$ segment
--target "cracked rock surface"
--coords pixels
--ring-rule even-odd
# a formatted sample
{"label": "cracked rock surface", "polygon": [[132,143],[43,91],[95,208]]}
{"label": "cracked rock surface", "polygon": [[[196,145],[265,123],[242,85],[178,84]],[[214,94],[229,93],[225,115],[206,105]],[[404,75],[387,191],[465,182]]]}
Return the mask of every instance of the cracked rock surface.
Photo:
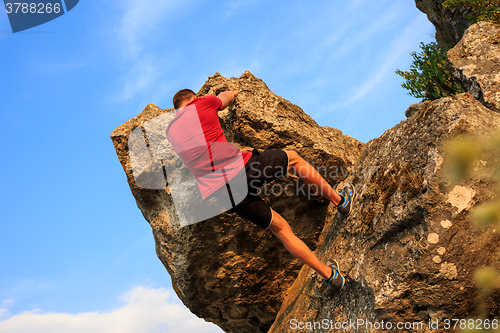
{"label": "cracked rock surface", "polygon": [[434,26],[436,30],[435,37],[437,42],[441,45],[455,45],[462,37],[465,31],[470,25],[470,23],[466,16],[473,14],[471,10],[466,7],[462,7],[451,9],[442,7],[445,0],[415,0],[416,7],[421,11],[426,14],[428,19]]}
{"label": "cracked rock surface", "polygon": [[447,55],[452,74],[468,91],[472,95],[487,107],[493,111],[500,112],[500,25],[486,22],[479,22],[468,29],[462,39],[454,48],[449,51]]}
{"label": "cracked rock surface", "polygon": [[[484,234],[469,218],[468,211],[476,203],[488,201],[493,191],[491,183],[471,180],[455,187],[447,183],[443,166],[445,141],[465,133],[488,135],[500,129],[500,115],[488,109],[467,93],[427,103],[420,111],[386,132],[382,136],[367,143],[356,166],[357,172],[349,177],[358,192],[354,211],[346,220],[338,215],[324,226],[320,239],[321,245],[316,251],[321,260],[336,259],[347,277],[345,289],[338,293],[323,287],[315,273],[304,266],[290,290],[270,332],[287,332],[298,323],[318,322],[339,323],[360,320],[375,322],[425,322],[450,318],[464,318],[474,312],[476,290],[473,284],[473,273],[477,268],[487,266],[500,267],[500,234]],[[320,327],[314,332],[330,332],[333,327],[327,325]],[[356,330],[347,328],[346,332],[370,332],[364,326]]]}

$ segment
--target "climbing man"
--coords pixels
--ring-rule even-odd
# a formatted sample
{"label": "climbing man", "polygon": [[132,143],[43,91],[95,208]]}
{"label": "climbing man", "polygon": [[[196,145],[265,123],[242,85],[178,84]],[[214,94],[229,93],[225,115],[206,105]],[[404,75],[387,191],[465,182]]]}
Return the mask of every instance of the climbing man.
{"label": "climbing man", "polygon": [[[286,177],[289,171],[294,171],[307,185],[315,187],[329,200],[333,203],[342,215],[348,216],[351,212],[355,189],[349,182],[345,182],[341,193],[336,193],[320,174],[296,152],[291,150],[269,150],[259,151],[255,148],[252,152],[242,151],[234,145],[227,142],[218,118],[218,112],[232,104],[239,92],[235,91],[224,91],[216,96],[210,95],[198,98],[192,90],[182,89],[173,96],[173,103],[177,113],[166,129],[167,137],[174,149],[188,169],[194,174],[203,199],[218,197],[224,193],[230,196],[233,206],[229,210],[263,228],[271,230],[281,241],[288,251],[319,274],[326,284],[337,290],[342,290],[345,280],[336,261],[331,260],[324,264],[316,256],[294,233],[286,220],[264,202],[258,193],[260,187],[278,178]],[[248,187],[245,198],[235,205],[228,182],[240,172],[245,177]],[[225,170],[216,176],[214,170]],[[233,163],[238,159],[241,163]]]}

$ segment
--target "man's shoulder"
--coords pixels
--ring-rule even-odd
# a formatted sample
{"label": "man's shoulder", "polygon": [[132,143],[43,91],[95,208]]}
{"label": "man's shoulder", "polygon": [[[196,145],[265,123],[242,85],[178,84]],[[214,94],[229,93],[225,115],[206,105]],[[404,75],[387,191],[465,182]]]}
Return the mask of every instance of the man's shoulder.
{"label": "man's shoulder", "polygon": [[195,104],[202,107],[209,108],[214,108],[219,111],[221,104],[222,106],[222,101],[217,97],[213,95],[205,95],[207,96],[200,97],[195,100],[194,103]]}
{"label": "man's shoulder", "polygon": [[213,95],[204,95],[206,96],[199,97],[198,100],[207,101],[213,101],[220,100],[219,98]]}

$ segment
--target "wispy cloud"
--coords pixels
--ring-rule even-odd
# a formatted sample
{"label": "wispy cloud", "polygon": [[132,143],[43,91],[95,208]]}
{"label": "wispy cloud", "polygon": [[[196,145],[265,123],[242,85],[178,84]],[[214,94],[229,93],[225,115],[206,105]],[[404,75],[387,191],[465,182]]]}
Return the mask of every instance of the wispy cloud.
{"label": "wispy cloud", "polygon": [[118,41],[122,48],[122,55],[126,57],[133,58],[139,56],[146,51],[145,46],[149,40],[153,40],[163,33],[168,26],[168,21],[174,17],[174,13],[178,11],[182,6],[189,5],[189,1],[179,0],[143,0],[139,1],[133,0],[128,0],[116,3],[123,8],[123,14],[115,31]]}
{"label": "wispy cloud", "polygon": [[[152,289],[144,287],[136,287],[125,294],[122,298],[125,304],[121,307],[111,312],[102,313],[96,312],[81,313],[75,314],[45,312],[39,309],[14,315],[0,321],[0,333],[42,333],[46,332],[57,333],[65,333],[69,332],[76,333],[146,333],[169,332],[183,333],[202,332],[211,333],[222,332],[221,328],[196,317],[176,300],[171,291],[163,289]],[[8,314],[8,304],[5,300],[0,306],[0,318]]]}
{"label": "wispy cloud", "polygon": [[[155,86],[161,84],[161,78],[166,76],[172,68],[176,51],[169,45],[158,46],[167,41],[170,31],[174,27],[175,21],[183,12],[189,8],[191,1],[181,0],[128,0],[117,2],[117,6],[122,9],[122,14],[112,29],[111,42],[119,51],[114,54],[115,59],[124,69],[118,80],[116,90],[110,99],[114,102],[122,102],[141,95],[150,95],[155,90]],[[159,46],[162,51],[158,51]]]}
{"label": "wispy cloud", "polygon": [[122,101],[131,99],[138,94],[147,90],[157,81],[159,76],[161,73],[155,60],[145,57],[141,61],[130,64],[129,68],[123,73],[120,79],[121,86],[115,97],[115,101]]}
{"label": "wispy cloud", "polygon": [[412,21],[391,43],[390,46],[384,54],[381,62],[374,65],[375,71],[370,75],[366,75],[366,80],[360,83],[359,85],[352,88],[350,93],[346,96],[341,103],[330,104],[326,110],[315,114],[315,116],[319,116],[333,110],[343,109],[353,104],[368,94],[382,81],[385,76],[389,74],[393,75],[395,69],[394,66],[402,56],[406,55],[415,38],[411,37],[419,32],[419,27],[423,25],[425,17],[419,16]]}
{"label": "wispy cloud", "polygon": [[[338,52],[332,53],[332,58],[330,61],[341,58],[351,53],[353,49],[360,48],[361,45],[374,38],[374,36],[380,35],[381,31],[390,30],[390,23],[396,20],[401,14],[401,10],[400,6],[392,6],[389,10],[384,12],[374,20],[368,24],[364,25],[361,25],[362,28],[358,30],[359,24],[352,28],[352,22],[347,22],[346,24],[349,28],[349,32],[351,35],[346,38],[343,34],[341,39],[343,42],[335,46]],[[340,31],[345,34],[345,26]]]}
{"label": "wispy cloud", "polygon": [[0,319],[6,317],[10,315],[9,307],[15,302],[12,300],[4,300],[0,305]]}
{"label": "wispy cloud", "polygon": [[223,18],[227,19],[233,15],[234,14],[244,9],[248,9],[248,8],[253,6],[262,0],[228,0],[227,3],[227,9],[225,13],[225,17]]}
{"label": "wispy cloud", "polygon": [[53,73],[57,72],[68,71],[82,67],[86,66],[86,62],[51,62],[46,64],[42,69],[46,72]]}

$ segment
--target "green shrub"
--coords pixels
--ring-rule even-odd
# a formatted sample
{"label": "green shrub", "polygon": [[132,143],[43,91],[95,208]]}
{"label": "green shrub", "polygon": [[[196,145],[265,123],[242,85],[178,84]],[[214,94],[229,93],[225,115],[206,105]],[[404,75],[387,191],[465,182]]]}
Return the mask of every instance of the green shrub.
{"label": "green shrub", "polygon": [[445,0],[442,7],[449,8],[468,7],[474,14],[465,17],[473,24],[482,21],[490,22],[500,24],[500,0]]}
{"label": "green shrub", "polygon": [[456,82],[446,67],[446,54],[449,49],[440,47],[437,43],[432,42],[428,44],[421,43],[421,53],[412,52],[413,62],[409,71],[405,71],[397,70],[396,73],[404,78],[406,82],[402,84],[402,87],[408,90],[410,95],[417,98],[423,98],[423,100],[433,100],[448,96],[451,96],[464,91],[460,84]]}

